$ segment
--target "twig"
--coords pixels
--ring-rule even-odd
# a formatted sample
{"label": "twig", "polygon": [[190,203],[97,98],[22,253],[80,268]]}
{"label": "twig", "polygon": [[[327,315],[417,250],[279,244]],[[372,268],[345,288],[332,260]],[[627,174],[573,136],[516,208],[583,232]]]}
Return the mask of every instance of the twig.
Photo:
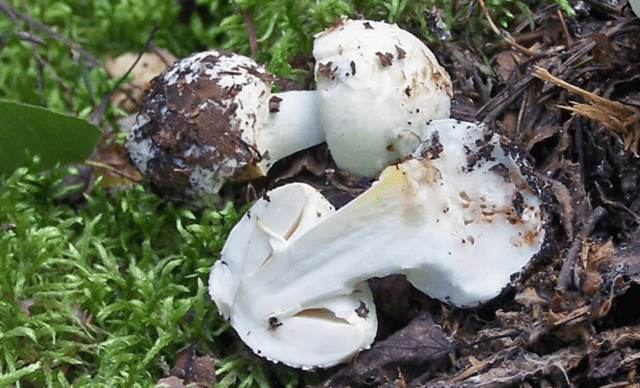
{"label": "twig", "polygon": [[122,83],[135,67],[138,63],[143,55],[151,44],[152,39],[159,27],[158,25],[154,25],[146,41],[133,64],[131,65],[125,74],[121,76],[113,87],[112,91],[116,89]]}
{"label": "twig", "polygon": [[152,29],[146,41],[133,64],[129,68],[126,73],[119,78],[115,84],[105,95],[101,103],[91,114],[87,120],[93,124],[97,126],[106,109],[107,104],[112,94],[121,84],[131,72],[135,67],[140,60],[142,56],[146,51],[151,44],[151,40],[155,33],[159,29],[159,25],[155,25]]}
{"label": "twig", "polygon": [[119,170],[108,164],[91,160],[85,160],[84,164],[89,166],[95,168],[103,169],[120,176],[128,179],[133,182],[139,182],[140,179],[126,172]]}
{"label": "twig", "polygon": [[552,75],[545,69],[536,66],[532,74],[540,79],[561,87],[580,96],[586,100],[588,104],[573,102],[571,106],[557,106],[587,118],[595,120],[624,137],[624,149],[636,152],[640,141],[640,111],[636,108],[617,101],[612,101],[580,88],[571,84]]}
{"label": "twig", "polygon": [[584,140],[584,128],[583,121],[580,115],[576,115],[574,121],[574,147],[576,151],[577,155],[577,159],[578,165],[580,169],[580,183],[581,187],[586,187],[585,179],[586,173],[585,163],[584,152],[585,145]]}
{"label": "twig", "polygon": [[575,238],[564,260],[563,264],[559,273],[556,287],[556,291],[560,293],[565,292],[567,288],[573,284],[573,269],[574,269],[578,254],[584,242],[593,230],[595,226],[601,219],[607,215],[607,211],[602,207],[598,207],[592,211],[583,223],[582,227],[579,233]]}
{"label": "twig", "polygon": [[[596,45],[595,39],[588,39],[573,48],[573,53],[570,57],[563,61],[559,67],[553,71],[553,75],[556,76],[563,73],[566,69],[583,59]],[[628,18],[619,23],[615,23],[611,29],[605,32],[606,38],[611,38],[620,32],[632,22],[634,18]],[[546,93],[553,86],[545,86],[540,93],[541,95]]]}
{"label": "twig", "polygon": [[[50,73],[53,77],[69,94],[73,95],[72,89],[59,77],[51,65],[42,58],[35,48],[35,44],[33,39],[28,39],[31,48],[32,54],[42,68],[48,69]],[[40,94],[41,100],[41,105],[46,105],[41,77],[39,73],[40,72],[36,72],[36,80]],[[35,37],[33,29],[33,20],[30,18],[26,20],[29,27],[29,35]],[[22,0],[26,11],[28,10],[26,0]]]}
{"label": "twig", "polygon": [[619,209],[627,213],[634,218],[636,223],[640,224],[640,215],[633,211],[622,203],[614,201],[608,199],[602,188],[598,182],[594,182],[597,190],[599,194],[601,200],[605,205],[609,206],[614,209]]}
{"label": "twig", "polygon": [[247,31],[250,49],[251,54],[255,54],[258,50],[258,45],[257,43],[255,29],[252,17],[247,7],[243,7],[242,12]]}
{"label": "twig", "polygon": [[[40,96],[40,101],[41,105],[46,105],[46,100],[44,96],[43,86],[41,77],[40,72],[42,71],[37,70],[35,71],[36,81],[37,85]],[[35,43],[30,39],[28,39],[32,54],[36,59],[42,68],[45,67],[45,63],[37,52],[35,47]],[[29,31],[28,35],[34,36],[32,21],[28,21]],[[28,11],[28,6],[27,8],[26,0],[23,0],[23,5],[26,11]]]}
{"label": "twig", "polygon": [[557,12],[560,21],[566,38],[567,48],[570,48],[573,44],[573,43],[568,27],[564,18],[562,10],[558,9]]}
{"label": "twig", "polygon": [[483,0],[478,0],[486,19],[490,25],[491,29],[498,35],[504,39],[508,44],[524,53],[526,55],[532,57],[537,57],[538,53],[531,50],[519,44],[514,40],[506,34],[501,31],[495,24],[492,19],[489,13]]}
{"label": "twig", "polygon": [[68,46],[82,55],[88,63],[94,66],[101,66],[100,61],[84,49],[79,45],[55,31],[48,26],[33,19],[28,15],[21,12],[12,7],[3,1],[0,1],[0,11],[4,12],[8,16],[15,22],[17,18],[21,19],[33,26],[43,31],[58,40],[64,43]]}
{"label": "twig", "polygon": [[[163,63],[166,67],[170,67],[173,63],[173,61],[169,61],[165,56],[166,54],[162,53],[158,48],[153,42],[149,42],[149,49],[158,56],[158,57]],[[156,30],[152,30],[153,33]]]}
{"label": "twig", "polygon": [[503,89],[501,92],[482,106],[478,110],[475,114],[476,119],[486,122],[494,122],[503,109],[517,99],[526,89],[535,78],[532,75],[526,74],[516,81],[511,87]]}
{"label": "twig", "polygon": [[527,109],[526,110],[530,97],[528,91],[525,91],[520,106],[517,118],[516,125],[515,138],[520,139],[523,132],[523,122]]}
{"label": "twig", "polygon": [[31,33],[28,33],[23,31],[19,31],[18,33],[17,31],[17,36],[21,39],[27,41],[31,43],[35,43],[43,45],[46,45],[46,42],[42,39],[35,35]]}

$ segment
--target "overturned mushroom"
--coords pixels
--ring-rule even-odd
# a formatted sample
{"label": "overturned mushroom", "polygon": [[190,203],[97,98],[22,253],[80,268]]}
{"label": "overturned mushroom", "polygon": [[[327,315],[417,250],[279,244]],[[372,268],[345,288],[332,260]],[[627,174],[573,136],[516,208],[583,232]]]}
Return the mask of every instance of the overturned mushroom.
{"label": "overturned mushroom", "polygon": [[315,111],[315,92],[290,92],[271,95],[273,76],[249,58],[226,51],[212,50],[195,54],[179,61],[154,80],[145,95],[135,124],[132,128],[127,145],[131,158],[153,188],[174,199],[188,199],[193,207],[216,203],[218,190],[227,181],[253,178],[264,175],[274,162],[286,156],[324,141],[324,135],[317,129]]}
{"label": "overturned mushroom", "polygon": [[232,231],[222,251],[222,259],[213,266],[209,281],[211,297],[245,343],[261,356],[296,367],[328,367],[343,361],[370,345],[375,335],[376,317],[366,279],[393,274],[404,274],[415,287],[428,295],[459,306],[470,306],[494,297],[510,282],[510,277],[541,251],[545,237],[545,213],[535,180],[518,151],[500,143],[500,137],[485,130],[484,126],[452,120],[439,120],[422,126],[421,133],[429,135],[411,159],[385,169],[371,188],[346,206],[334,212],[315,190],[304,184],[286,185],[269,192],[269,200],[259,200]]}
{"label": "overturned mushroom", "polygon": [[360,20],[342,20],[341,22],[316,35],[313,52],[316,62],[319,125],[325,133],[327,143],[338,166],[357,175],[374,176],[392,163],[396,163],[414,151],[420,143],[422,123],[430,119],[449,117],[452,88],[449,75],[438,63],[433,53],[418,38],[394,25],[374,21]]}

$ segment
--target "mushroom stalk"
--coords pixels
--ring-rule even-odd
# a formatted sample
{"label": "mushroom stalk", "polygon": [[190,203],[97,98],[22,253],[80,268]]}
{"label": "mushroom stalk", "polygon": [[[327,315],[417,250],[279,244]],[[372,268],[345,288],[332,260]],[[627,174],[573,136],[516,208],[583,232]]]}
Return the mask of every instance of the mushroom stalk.
{"label": "mushroom stalk", "polygon": [[317,111],[317,91],[287,91],[289,92],[274,93],[269,102],[269,113],[262,129],[257,133],[256,144],[259,151],[273,161],[269,166],[274,162],[301,150],[323,143],[325,136],[318,126]]}
{"label": "mushroom stalk", "polygon": [[[298,224],[291,219],[285,222],[287,233],[278,232],[270,225],[279,225],[268,212],[286,213],[288,206],[287,185],[274,190],[269,202],[261,199],[231,233],[222,253],[222,259],[213,266],[210,279],[211,295],[245,342],[259,354],[295,366],[330,366],[368,346],[373,337],[368,330],[375,326],[368,311],[374,311],[366,282],[369,278],[403,273],[415,287],[433,297],[461,306],[473,305],[496,296],[509,283],[511,275],[519,270],[540,251],[545,238],[544,213],[539,195],[529,184],[534,180],[522,171],[527,169],[517,152],[501,144],[499,135],[485,133],[482,126],[450,120],[440,120],[425,126],[421,132],[429,135],[411,159],[384,170],[379,179],[369,190],[335,213],[318,217],[314,226],[307,221],[302,231],[296,230]],[[319,342],[328,349],[337,346],[343,353],[326,351],[322,348],[300,350],[301,337],[311,334],[327,339]],[[332,344],[330,338],[336,333],[352,332],[359,339],[348,344]],[[225,287],[231,278],[235,279],[231,289]],[[264,241],[260,247],[252,241]]]}

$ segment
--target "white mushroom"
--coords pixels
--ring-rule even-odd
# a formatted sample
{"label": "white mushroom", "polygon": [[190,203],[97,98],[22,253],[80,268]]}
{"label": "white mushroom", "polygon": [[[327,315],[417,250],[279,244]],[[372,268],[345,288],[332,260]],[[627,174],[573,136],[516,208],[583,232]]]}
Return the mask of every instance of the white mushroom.
{"label": "white mushroom", "polygon": [[188,199],[192,207],[217,203],[217,193],[226,181],[262,177],[277,160],[326,140],[337,165],[357,175],[375,175],[388,165],[399,161],[415,150],[421,136],[419,123],[429,119],[447,117],[450,109],[451,87],[449,77],[431,52],[419,39],[395,26],[379,21],[344,21],[317,35],[314,45],[318,91],[302,91],[270,94],[272,75],[249,58],[229,52],[214,50],[198,53],[179,61],[152,82],[151,88],[147,90],[127,144],[131,158],[153,189],[173,199]]}
{"label": "white mushroom", "polygon": [[[266,316],[269,305],[262,306],[241,300],[245,295],[240,291],[251,282],[252,275],[258,273],[276,252],[285,250],[288,245],[335,211],[332,205],[317,191],[307,184],[293,183],[274,190],[257,202],[234,228],[235,232],[223,249],[223,259],[213,267],[210,278],[209,293],[216,303],[221,314],[226,318],[230,318],[233,326],[243,340],[258,354],[296,367],[317,366],[329,366],[352,354],[354,349],[360,349],[369,345],[375,337],[377,324],[372,296],[366,283],[353,286],[348,295],[334,295],[315,301],[307,301],[303,309],[286,318],[286,327],[279,316]],[[326,343],[326,333],[333,333],[331,345]],[[279,349],[276,356],[269,351],[262,353],[262,349]],[[260,317],[265,320],[255,327],[255,317]],[[285,299],[278,304],[290,304]],[[243,304],[247,309],[237,307]]]}
{"label": "white mushroom", "polygon": [[318,114],[320,127],[325,133],[327,143],[338,166],[357,175],[374,176],[391,164],[396,163],[412,153],[419,146],[421,125],[426,120],[449,117],[452,88],[449,76],[423,42],[410,33],[396,26],[381,22],[362,20],[341,20],[343,21],[316,35],[313,51],[316,62],[315,68],[318,96]]}
{"label": "white mushroom", "polygon": [[634,13],[639,17],[640,17],[640,0],[629,0],[629,3]]}
{"label": "white mushroom", "polygon": [[209,281],[211,297],[245,343],[259,355],[296,367],[327,367],[343,361],[370,345],[375,336],[375,313],[366,279],[393,274],[404,274],[415,287],[428,295],[459,306],[470,306],[495,297],[510,281],[510,277],[541,251],[545,237],[545,213],[531,173],[518,151],[501,143],[499,135],[486,132],[483,126],[451,120],[437,120],[420,128],[428,136],[413,157],[397,165],[386,168],[372,188],[333,214],[314,189],[302,184],[287,185],[273,190],[267,199],[259,200],[232,231],[222,252],[222,259],[213,266]]}
{"label": "white mushroom", "polygon": [[179,61],[154,80],[146,93],[138,116],[127,143],[128,150],[132,160],[152,186],[167,196],[179,199],[189,199],[190,205],[197,206],[215,203],[219,189],[227,181],[253,178],[264,175],[276,160],[324,141],[324,136],[317,128],[315,117],[316,92],[290,92],[271,95],[273,76],[249,58],[226,51],[212,50],[195,54]]}

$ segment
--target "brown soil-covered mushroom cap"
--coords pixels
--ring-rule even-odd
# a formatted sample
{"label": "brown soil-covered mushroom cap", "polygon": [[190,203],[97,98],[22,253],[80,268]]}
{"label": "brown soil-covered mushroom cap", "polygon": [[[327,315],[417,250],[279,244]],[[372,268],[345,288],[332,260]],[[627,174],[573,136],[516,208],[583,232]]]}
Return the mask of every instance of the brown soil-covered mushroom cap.
{"label": "brown soil-covered mushroom cap", "polygon": [[273,76],[250,59],[230,52],[212,50],[192,55],[177,62],[168,70],[153,80],[142,101],[139,114],[127,144],[131,158],[154,189],[169,197],[180,200],[192,199],[196,202],[210,202],[224,182],[231,179],[251,178],[261,174],[262,170],[258,164],[261,158],[255,146],[255,132],[261,127],[268,112],[268,100]]}

